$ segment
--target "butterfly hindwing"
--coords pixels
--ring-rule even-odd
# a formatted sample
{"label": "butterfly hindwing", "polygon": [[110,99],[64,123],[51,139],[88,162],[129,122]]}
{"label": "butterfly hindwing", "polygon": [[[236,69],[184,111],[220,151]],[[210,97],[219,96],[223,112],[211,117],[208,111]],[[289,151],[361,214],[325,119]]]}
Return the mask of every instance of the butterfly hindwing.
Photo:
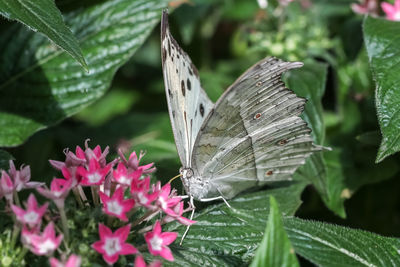
{"label": "butterfly hindwing", "polygon": [[305,99],[298,97],[290,90],[286,88],[281,80],[282,73],[290,69],[301,67],[303,63],[295,62],[285,62],[275,58],[267,58],[256,64],[240,77],[220,98],[204,123],[199,133],[193,148],[192,160],[193,168],[202,179],[209,179],[211,190],[206,197],[215,197],[221,195],[226,198],[231,198],[241,191],[254,186],[261,185],[272,181],[289,180],[297,168],[305,163],[305,159],[314,151],[321,149],[313,145],[310,130],[305,123],[299,116],[304,109]]}
{"label": "butterfly hindwing", "polygon": [[177,148],[182,164],[185,168],[191,166],[191,155],[195,140],[198,133],[203,122],[214,105],[209,99],[207,95],[201,87],[198,72],[196,68],[192,63],[189,57],[180,47],[172,36],[169,29],[167,11],[164,11],[162,16],[161,33],[161,48],[163,71],[168,107]]}

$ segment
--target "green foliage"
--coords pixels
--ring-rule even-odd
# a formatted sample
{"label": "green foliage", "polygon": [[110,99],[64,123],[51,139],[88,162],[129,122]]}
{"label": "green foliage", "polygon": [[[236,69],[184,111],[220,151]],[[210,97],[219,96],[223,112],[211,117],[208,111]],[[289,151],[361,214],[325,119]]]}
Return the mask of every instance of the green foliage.
{"label": "green foliage", "polygon": [[270,211],[268,219],[266,231],[264,235],[263,239],[250,266],[251,267],[262,267],[299,266],[299,264],[293,250],[287,235],[283,227],[283,223],[282,218],[276,201],[272,196],[270,199]]}
{"label": "green foliage", "polygon": [[31,0],[27,1],[16,0],[14,1],[0,1],[0,13],[7,18],[19,21],[34,31],[37,31],[42,33],[57,45],[67,52],[87,70],[89,69],[82,54],[78,41],[68,27],[64,24],[62,16],[55,4],[54,0]]}
{"label": "green foliage", "polygon": [[[291,247],[298,256],[301,267],[311,263],[321,266],[398,266],[400,240],[349,228],[359,228],[391,236],[399,236],[399,170],[398,113],[399,103],[398,31],[400,23],[369,17],[364,19],[350,10],[352,1],[314,0],[309,7],[306,0],[294,1],[285,7],[272,0],[266,10],[259,9],[256,0],[193,0],[189,5],[174,0],[170,5],[170,24],[173,34],[198,67],[203,87],[214,102],[245,70],[265,56],[276,56],[288,60],[304,61],[304,67],[290,72],[285,77],[286,85],[308,101],[302,116],[311,129],[316,144],[332,148],[311,156],[296,173],[292,182],[278,183],[244,193],[229,201],[232,210],[222,202],[196,204],[195,221],[181,247],[178,242],[186,227],[175,223],[163,226],[163,231],[177,231],[181,236],[170,246],[175,258],[174,262],[163,261],[163,266],[245,266],[252,262],[256,266],[282,266],[275,263],[287,256],[294,260],[286,266],[298,266]],[[116,156],[117,149],[146,151],[145,163],[155,162],[157,169],[155,177],[164,183],[177,174],[180,167],[167,110],[161,66],[159,19],[169,1],[119,0],[79,1],[19,1],[0,2],[0,13],[12,20],[0,22],[0,147],[0,169],[8,169],[8,161],[15,156],[17,166],[23,163],[32,166],[32,180],[46,181],[61,174],[52,170],[47,163],[48,159],[64,160],[63,148],[72,149],[90,137],[90,145],[110,146],[110,156]],[[83,256],[83,266],[104,266],[104,261],[89,246],[98,239],[97,222],[106,220],[100,209],[80,209],[71,197],[66,204],[71,232],[70,251]],[[19,266],[29,262],[31,266],[43,266],[48,260],[23,251],[20,243],[11,249],[11,232],[2,231],[12,224],[11,220],[1,220],[1,260],[11,260]],[[145,240],[134,236],[127,240],[139,247],[148,264],[156,258],[145,252]],[[120,257],[118,264],[132,266],[134,256]],[[176,180],[172,185],[183,194],[180,181]],[[82,68],[86,61],[89,72]]]}
{"label": "green foliage", "polygon": [[392,44],[398,40],[400,26],[398,22],[393,22],[382,19],[367,17],[364,21],[364,32],[365,42],[371,67],[376,83],[376,106],[378,118],[382,135],[382,139],[376,160],[378,163],[388,156],[400,150],[399,132],[400,124],[399,108],[398,104],[400,99],[400,80],[398,76],[400,69],[398,64],[399,60],[396,56],[388,57],[388,55],[395,55],[399,53],[400,49],[397,45]]}
{"label": "green foliage", "polygon": [[88,64],[89,73],[77,66],[76,62],[66,54],[56,48],[43,37],[32,32],[23,27],[15,25],[4,32],[0,41],[2,63],[0,68],[0,88],[2,96],[0,100],[0,119],[2,123],[2,130],[0,134],[0,146],[12,146],[19,145],[35,132],[54,124],[81,110],[101,97],[109,87],[116,70],[129,59],[150,33],[152,28],[158,23],[160,11],[165,6],[165,2],[136,0],[136,1],[117,0],[102,3],[66,15],[66,22],[81,43],[82,50]]}

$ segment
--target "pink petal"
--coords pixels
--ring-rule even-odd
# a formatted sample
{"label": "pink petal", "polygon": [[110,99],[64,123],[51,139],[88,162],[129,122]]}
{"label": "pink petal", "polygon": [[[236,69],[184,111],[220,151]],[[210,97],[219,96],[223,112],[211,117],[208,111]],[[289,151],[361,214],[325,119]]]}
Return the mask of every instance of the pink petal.
{"label": "pink petal", "polygon": [[392,5],[386,2],[382,2],[384,3],[381,3],[381,7],[382,9],[388,16],[395,12],[395,7]]}
{"label": "pink petal", "polygon": [[101,254],[105,253],[104,249],[103,248],[104,242],[100,240],[95,242],[90,246],[99,253]]}
{"label": "pink petal", "polygon": [[159,235],[161,232],[161,226],[159,221],[157,220],[153,228],[153,231],[152,231],[154,234]]}
{"label": "pink petal", "polygon": [[50,258],[49,262],[51,267],[58,267],[63,266],[62,263],[55,258],[53,257],[54,258]]}
{"label": "pink petal", "polygon": [[107,203],[110,199],[106,194],[100,191],[99,192],[99,196],[101,200],[101,201],[103,204]]}
{"label": "pink petal", "polygon": [[11,204],[11,208],[14,213],[19,219],[20,221],[21,219],[21,217],[22,219],[25,213],[25,210],[15,205]]}
{"label": "pink petal", "polygon": [[129,200],[125,200],[123,204],[124,205],[123,208],[125,212],[129,212],[135,205],[135,201],[132,199],[127,199]]}
{"label": "pink petal", "polygon": [[110,263],[110,265],[115,263],[118,260],[119,256],[120,255],[116,254],[110,256],[105,253],[103,254],[103,258],[109,265]]}
{"label": "pink petal", "polygon": [[31,193],[28,198],[27,205],[28,203],[27,207],[28,205],[28,209],[36,210],[38,205],[36,204],[38,204],[35,197],[33,193]]}
{"label": "pink petal", "polygon": [[161,251],[160,252],[160,256],[169,261],[174,261],[174,258],[169,248],[167,247],[163,247]]}
{"label": "pink petal", "polygon": [[400,0],[395,0],[394,5],[394,6],[396,10],[396,11],[400,11]]}
{"label": "pink petal", "polygon": [[119,253],[121,255],[125,255],[134,254],[138,252],[138,251],[133,245],[129,244],[122,244],[122,247]]}
{"label": "pink petal", "polygon": [[45,228],[43,232],[43,237],[48,237],[53,238],[55,237],[55,233],[54,224],[53,222],[50,222]]}
{"label": "pink petal", "polygon": [[131,224],[129,224],[125,226],[120,228],[115,231],[114,236],[120,237],[119,238],[121,243],[126,241],[127,238],[129,234],[130,230]]}
{"label": "pink petal", "polygon": [[168,245],[175,241],[175,238],[176,240],[178,234],[175,232],[165,232],[161,234],[161,238],[163,239],[163,245]]}
{"label": "pink petal", "polygon": [[83,150],[80,146],[76,146],[75,153],[77,157],[81,159],[85,159],[85,154]]}
{"label": "pink petal", "polygon": [[67,261],[65,265],[65,267],[79,267],[81,264],[81,257],[74,254],[72,254]]}
{"label": "pink petal", "polygon": [[104,240],[106,237],[111,236],[113,235],[111,230],[106,226],[105,225],[100,223],[99,226],[99,235],[101,240]]}
{"label": "pink petal", "polygon": [[139,256],[136,256],[134,264],[134,267],[146,267],[146,264],[142,256],[141,255],[137,255]]}
{"label": "pink petal", "polygon": [[123,200],[124,196],[124,189],[122,187],[118,187],[115,191],[112,197],[112,199]]}

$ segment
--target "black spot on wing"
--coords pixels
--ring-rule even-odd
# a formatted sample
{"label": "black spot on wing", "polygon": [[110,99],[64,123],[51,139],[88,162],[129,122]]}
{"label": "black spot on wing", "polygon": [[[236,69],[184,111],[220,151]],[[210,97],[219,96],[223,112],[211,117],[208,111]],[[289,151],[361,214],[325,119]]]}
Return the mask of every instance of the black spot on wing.
{"label": "black spot on wing", "polygon": [[176,73],[178,74],[178,69],[176,69]]}
{"label": "black spot on wing", "polygon": [[169,38],[168,40],[168,53],[170,57],[171,55],[171,46]]}
{"label": "black spot on wing", "polygon": [[185,88],[185,84],[183,80],[181,82],[181,90],[184,97],[186,93],[185,90],[186,92]]}
{"label": "black spot on wing", "polygon": [[199,107],[199,110],[202,117],[204,117],[204,107],[202,103],[201,103]]}
{"label": "black spot on wing", "polygon": [[170,89],[168,89],[168,93],[171,98],[172,98],[172,93]]}
{"label": "black spot on wing", "polygon": [[192,76],[193,76],[193,73],[189,67],[188,69],[189,75]]}
{"label": "black spot on wing", "polygon": [[189,79],[188,78],[186,84],[187,82],[187,89],[190,90],[191,90],[191,83]]}
{"label": "black spot on wing", "polygon": [[164,47],[162,50],[162,59],[163,63],[165,63],[167,55],[166,53],[166,49]]}

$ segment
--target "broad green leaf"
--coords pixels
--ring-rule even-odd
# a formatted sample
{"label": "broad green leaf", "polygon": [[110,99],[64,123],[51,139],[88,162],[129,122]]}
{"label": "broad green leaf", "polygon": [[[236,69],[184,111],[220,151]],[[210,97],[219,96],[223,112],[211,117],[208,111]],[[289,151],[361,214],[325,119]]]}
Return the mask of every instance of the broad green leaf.
{"label": "broad green leaf", "polygon": [[293,266],[299,266],[298,262],[293,249],[286,233],[283,227],[283,223],[282,218],[276,201],[271,195],[270,200],[270,210],[268,218],[267,227],[262,241],[250,266],[251,267],[270,267]]}
{"label": "broad green leaf", "polygon": [[145,0],[115,0],[101,3],[66,15],[65,20],[79,41],[90,70],[89,74],[78,66],[77,62],[51,44],[47,39],[28,30],[23,27],[11,27],[0,36],[0,124],[2,125],[0,133],[0,146],[12,146],[19,145],[35,132],[54,124],[75,113],[99,99],[105,92],[109,86],[116,70],[129,59],[150,33],[152,29],[158,22],[160,18],[161,9],[166,6],[167,1]]}
{"label": "broad green leaf", "polygon": [[14,160],[14,157],[6,151],[0,149],[0,169],[7,170],[9,169],[9,160]]}
{"label": "broad green leaf", "polygon": [[[304,67],[297,70],[292,71],[285,77],[288,87],[294,91],[298,95],[304,97],[308,100],[302,116],[312,130],[312,134],[316,144],[323,145],[325,137],[325,127],[323,117],[323,110],[321,100],[325,90],[326,77],[327,73],[327,66],[324,64],[310,61],[305,63]],[[332,160],[328,162],[323,156],[338,159],[339,157],[335,151],[322,152],[315,153],[307,160],[306,164],[298,169],[293,178],[304,180],[310,182],[315,186],[328,208],[342,217],[346,217],[343,204],[344,199],[341,195],[344,186],[342,182],[344,178],[341,174],[340,166],[338,161]]]}
{"label": "broad green leaf", "polygon": [[304,220],[296,218],[286,218],[284,221],[285,229],[296,252],[303,257],[317,265],[326,267],[333,266],[366,266],[370,267],[379,266],[400,266],[400,244],[398,239],[385,237],[365,231],[324,223]]}
{"label": "broad green leaf", "polygon": [[365,44],[367,49],[370,64],[376,84],[375,99],[378,119],[382,135],[382,141],[377,155],[376,162],[379,162],[388,156],[400,150],[400,104],[399,106],[400,98],[400,67],[399,63],[400,45],[397,43],[400,36],[400,23],[378,18],[367,17],[364,21],[363,27]]}
{"label": "broad green leaf", "polygon": [[38,31],[46,36],[57,45],[66,51],[86,69],[88,69],[77,39],[74,36],[70,29],[64,24],[62,16],[55,4],[54,0],[5,0],[0,2],[0,14],[10,19],[16,20],[24,24],[29,28],[35,31]]}
{"label": "broad green leaf", "polygon": [[[301,203],[300,196],[305,186],[305,183],[295,182],[285,182],[279,187],[239,196],[229,201],[232,208],[228,208],[223,202],[215,205],[210,206],[200,211],[196,211],[195,216],[196,224],[192,225],[188,234],[184,240],[182,246],[179,246],[178,240],[171,246],[175,259],[174,263],[165,263],[166,266],[196,266],[200,265],[209,266],[213,265],[220,266],[242,266],[249,263],[254,255],[255,251],[263,236],[269,212],[269,197],[274,196],[278,203],[281,210],[284,215],[293,215]],[[181,225],[172,225],[164,231],[178,231],[180,234],[179,239],[186,227]]]}

